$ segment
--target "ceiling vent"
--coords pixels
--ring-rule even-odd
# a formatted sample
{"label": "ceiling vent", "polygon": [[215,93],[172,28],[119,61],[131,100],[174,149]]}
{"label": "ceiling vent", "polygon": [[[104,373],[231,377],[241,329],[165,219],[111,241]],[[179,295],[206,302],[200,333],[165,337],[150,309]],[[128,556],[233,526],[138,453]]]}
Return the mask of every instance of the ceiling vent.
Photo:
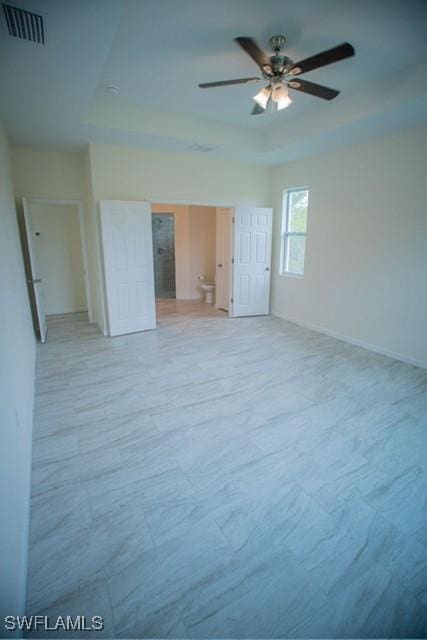
{"label": "ceiling vent", "polygon": [[45,44],[45,38],[43,20],[42,16],[13,6],[3,3],[3,8],[10,36],[30,41],[41,44]]}
{"label": "ceiling vent", "polygon": [[218,147],[210,146],[196,143],[192,143],[189,147],[190,150],[203,153],[207,153],[215,150]]}

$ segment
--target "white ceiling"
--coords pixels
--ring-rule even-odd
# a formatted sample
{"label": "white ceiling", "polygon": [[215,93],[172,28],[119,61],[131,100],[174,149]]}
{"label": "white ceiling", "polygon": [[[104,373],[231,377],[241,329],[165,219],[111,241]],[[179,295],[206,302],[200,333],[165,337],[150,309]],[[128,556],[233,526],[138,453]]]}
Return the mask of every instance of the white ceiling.
{"label": "white ceiling", "polygon": [[[427,40],[425,36],[427,1],[421,0],[14,0],[11,4],[44,15],[47,45],[39,45],[9,37],[3,15],[0,19],[0,116],[13,143],[51,148],[79,148],[89,142],[102,142],[199,153],[190,149],[197,144],[212,148],[210,155],[264,163],[277,163],[380,133],[392,131],[427,120]],[[306,74],[305,78],[341,90],[338,98],[330,103],[293,91],[293,104],[283,112],[251,116],[252,97],[258,89],[253,85],[201,90],[196,86],[201,82],[258,75],[257,67],[232,41],[237,35],[253,36],[266,51],[270,35],[284,33],[288,39],[285,53],[295,61],[349,40],[356,50],[355,57]],[[118,96],[109,95],[104,88],[111,83],[119,88]]]}

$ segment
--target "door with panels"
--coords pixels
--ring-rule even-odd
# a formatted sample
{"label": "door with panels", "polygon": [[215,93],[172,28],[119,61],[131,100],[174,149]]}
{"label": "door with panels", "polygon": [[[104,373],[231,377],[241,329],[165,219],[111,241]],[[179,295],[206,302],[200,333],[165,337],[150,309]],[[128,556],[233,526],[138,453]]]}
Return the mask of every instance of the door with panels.
{"label": "door with panels", "polygon": [[233,317],[263,315],[269,314],[270,283],[271,277],[271,258],[272,224],[273,210],[269,208],[245,207],[236,207],[234,215],[233,263],[233,289],[231,314]]}
{"label": "door with panels", "polygon": [[147,202],[107,201],[100,201],[100,215],[108,328],[109,335],[113,336],[156,328],[155,296],[154,285],[151,204]]}

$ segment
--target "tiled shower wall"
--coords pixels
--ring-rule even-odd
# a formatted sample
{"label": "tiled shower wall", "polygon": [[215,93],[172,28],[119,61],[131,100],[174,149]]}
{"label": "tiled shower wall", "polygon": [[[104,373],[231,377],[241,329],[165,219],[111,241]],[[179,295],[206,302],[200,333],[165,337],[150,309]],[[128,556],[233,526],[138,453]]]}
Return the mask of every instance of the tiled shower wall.
{"label": "tiled shower wall", "polygon": [[176,294],[175,275],[175,258],[174,235],[174,216],[170,212],[152,215],[153,245],[154,262],[155,290],[156,298],[175,298]]}

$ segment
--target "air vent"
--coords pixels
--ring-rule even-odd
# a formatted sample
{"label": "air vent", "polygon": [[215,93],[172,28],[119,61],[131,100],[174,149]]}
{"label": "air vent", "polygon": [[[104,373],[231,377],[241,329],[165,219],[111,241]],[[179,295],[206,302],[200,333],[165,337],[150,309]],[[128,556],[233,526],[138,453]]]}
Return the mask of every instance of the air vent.
{"label": "air vent", "polygon": [[207,153],[215,150],[217,147],[199,144],[198,143],[194,143],[189,146],[190,150],[203,153]]}
{"label": "air vent", "polygon": [[13,6],[3,3],[3,8],[8,28],[9,34],[13,37],[31,41],[40,44],[44,44],[45,40],[43,20],[42,16]]}

